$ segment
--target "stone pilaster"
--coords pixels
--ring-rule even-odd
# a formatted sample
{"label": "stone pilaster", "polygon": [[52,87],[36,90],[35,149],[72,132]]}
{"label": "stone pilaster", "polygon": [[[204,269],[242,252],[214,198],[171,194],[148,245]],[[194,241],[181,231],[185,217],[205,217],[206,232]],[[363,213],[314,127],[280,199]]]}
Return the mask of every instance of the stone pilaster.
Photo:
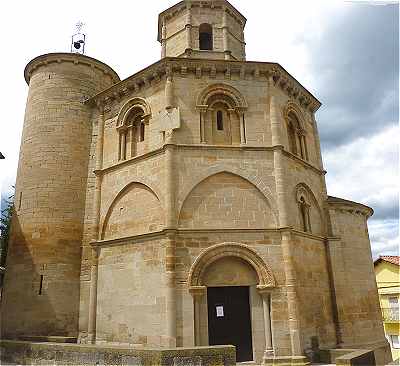
{"label": "stone pilaster", "polygon": [[166,342],[168,347],[176,347],[177,326],[176,321],[177,317],[176,312],[176,290],[175,277],[176,279],[175,268],[176,257],[175,248],[175,234],[168,234],[166,240],[166,267],[165,280],[166,290]]}
{"label": "stone pilaster", "polygon": [[[288,318],[292,352],[292,356],[303,356],[301,345],[300,334],[300,326],[298,312],[298,300],[296,292],[296,275],[293,260],[291,230],[282,231],[282,247],[285,277],[285,283],[287,298],[289,320]],[[270,101],[270,114],[273,137],[272,141],[278,143],[274,151],[274,166],[278,207],[279,211],[279,223],[282,228],[289,228],[287,197],[284,160],[283,153],[283,146],[280,145],[281,141],[278,127],[280,122],[279,117],[279,109],[276,98],[273,94],[273,90],[270,89],[271,96]],[[270,86],[274,85],[271,79]]]}

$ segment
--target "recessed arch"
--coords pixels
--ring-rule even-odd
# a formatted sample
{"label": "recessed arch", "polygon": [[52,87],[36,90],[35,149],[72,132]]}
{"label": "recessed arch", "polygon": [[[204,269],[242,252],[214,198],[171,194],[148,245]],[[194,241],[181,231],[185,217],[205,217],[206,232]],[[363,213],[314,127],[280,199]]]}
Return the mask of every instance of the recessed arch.
{"label": "recessed arch", "polygon": [[118,116],[117,123],[117,127],[120,127],[125,125],[130,113],[133,109],[138,108],[142,109],[144,118],[145,117],[150,118],[151,114],[151,110],[150,106],[145,99],[138,97],[134,97],[126,102],[121,109]]}
{"label": "recessed arch", "polygon": [[178,217],[180,217],[184,203],[196,186],[197,186],[208,178],[221,173],[225,173],[232,174],[244,179],[256,187],[266,199],[273,215],[276,225],[279,225],[279,219],[277,203],[270,188],[257,173],[250,173],[249,171],[235,167],[229,167],[229,168],[218,166],[212,166],[203,171],[199,171],[192,179],[185,184],[178,200]]}
{"label": "recessed arch", "polygon": [[232,101],[227,103],[232,108],[247,109],[248,105],[243,95],[235,88],[227,84],[220,83],[211,85],[206,88],[198,95],[197,102],[197,106],[210,106],[216,96],[225,97],[226,100]]}
{"label": "recessed arch", "polygon": [[323,212],[312,190],[306,183],[300,183],[295,186],[294,192],[294,197],[297,205],[300,205],[304,203],[309,204],[316,212],[311,214],[309,219],[311,220],[310,225],[310,230],[312,233],[321,234],[325,231],[323,216]]}
{"label": "recessed arch", "polygon": [[258,277],[258,288],[271,288],[276,287],[276,282],[272,272],[261,257],[259,256],[257,252],[248,246],[243,244],[229,242],[227,243],[217,244],[206,249],[197,257],[191,267],[188,278],[188,283],[189,289],[195,289],[204,286],[202,279],[205,272],[210,265],[222,258],[235,257],[240,258],[253,268]]}
{"label": "recessed arch", "polygon": [[296,127],[301,130],[305,130],[305,120],[303,112],[302,112],[300,107],[294,102],[293,101],[289,101],[283,110],[284,119],[288,122],[291,120],[291,114],[293,114],[296,118],[298,122],[298,126]]}
{"label": "recessed arch", "polygon": [[[165,218],[164,215],[164,210],[158,195],[156,194],[154,190],[147,185],[141,182],[134,181],[126,185],[114,198],[108,208],[102,222],[101,229],[101,233],[100,237],[102,241],[105,239],[108,226],[111,216],[115,211],[117,205],[121,200],[125,196],[130,193],[134,189],[141,191],[139,192],[147,193],[147,195],[151,200],[151,206],[156,206],[154,207],[159,214],[159,217],[155,218],[153,223],[154,227],[158,227],[163,226]],[[137,201],[142,203],[147,204],[144,198]],[[149,211],[152,207],[147,207],[145,212]],[[129,234],[124,236],[130,236]],[[137,217],[134,218],[137,220]]]}

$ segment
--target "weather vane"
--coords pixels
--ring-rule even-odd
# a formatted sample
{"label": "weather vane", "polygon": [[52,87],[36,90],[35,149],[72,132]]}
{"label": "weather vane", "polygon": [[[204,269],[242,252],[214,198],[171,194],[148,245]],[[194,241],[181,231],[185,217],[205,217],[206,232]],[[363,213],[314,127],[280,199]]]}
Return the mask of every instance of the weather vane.
{"label": "weather vane", "polygon": [[85,49],[86,35],[82,33],[82,29],[85,25],[82,21],[78,21],[75,26],[76,28],[76,32],[72,37],[71,48],[71,52],[76,53],[83,54],[85,53]]}

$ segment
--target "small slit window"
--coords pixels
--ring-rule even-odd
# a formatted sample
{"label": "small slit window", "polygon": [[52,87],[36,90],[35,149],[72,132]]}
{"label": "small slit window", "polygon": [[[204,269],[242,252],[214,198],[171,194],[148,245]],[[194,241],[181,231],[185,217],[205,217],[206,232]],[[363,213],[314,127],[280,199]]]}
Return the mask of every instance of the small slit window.
{"label": "small slit window", "polygon": [[38,295],[42,295],[43,291],[43,282],[44,276],[42,275],[40,275],[40,279],[39,288]]}
{"label": "small slit window", "polygon": [[199,32],[199,46],[200,50],[213,50],[213,33],[212,26],[209,24],[205,23],[200,25]]}
{"label": "small slit window", "polygon": [[223,117],[223,112],[221,111],[217,111],[217,129],[218,131],[222,131],[224,130]]}

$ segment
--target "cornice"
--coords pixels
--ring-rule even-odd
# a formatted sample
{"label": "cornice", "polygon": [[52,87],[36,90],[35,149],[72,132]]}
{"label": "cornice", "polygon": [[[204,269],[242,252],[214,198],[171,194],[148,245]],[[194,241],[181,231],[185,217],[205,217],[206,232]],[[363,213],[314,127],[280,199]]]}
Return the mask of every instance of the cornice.
{"label": "cornice", "polygon": [[327,204],[330,209],[340,210],[351,213],[352,214],[360,214],[366,217],[367,218],[371,217],[374,213],[373,209],[363,204],[347,200],[331,196],[328,196]]}
{"label": "cornice", "polygon": [[136,156],[132,158],[125,160],[119,162],[110,166],[104,168],[100,170],[95,170],[94,173],[99,176],[101,176],[118,169],[132,164],[139,161],[145,160],[153,156],[155,156],[160,155],[164,153],[166,148],[169,145],[163,145],[163,146],[159,148],[146,153],[141,155]]}
{"label": "cornice", "polygon": [[88,56],[74,53],[47,53],[39,56],[31,60],[26,66],[24,72],[25,79],[28,85],[29,85],[31,75],[32,75],[35,70],[42,66],[45,66],[52,63],[58,63],[69,62],[75,64],[80,64],[95,68],[100,70],[106,75],[110,75],[110,76],[115,84],[121,81],[118,75],[111,67],[104,63],[98,60]]}
{"label": "cornice", "polygon": [[312,233],[300,231],[301,230],[292,229],[292,233],[296,236],[299,236],[311,239],[322,242],[325,242],[326,238],[326,237],[318,235],[316,235]]}
{"label": "cornice", "polygon": [[211,79],[217,78],[217,74],[223,74],[225,80],[230,80],[232,75],[236,75],[239,79],[245,79],[250,76],[255,80],[265,81],[272,79],[275,86],[278,87],[292,99],[304,108],[309,110],[314,113],[319,109],[321,103],[281,66],[278,63],[246,61],[236,61],[188,58],[178,58],[166,57],[94,96],[85,102],[92,103],[104,106],[112,104],[119,101],[123,96],[127,95],[133,91],[137,92],[149,88],[155,83],[160,82],[162,77],[166,75],[185,77],[189,75],[199,79],[206,75]]}
{"label": "cornice", "polygon": [[128,244],[133,241],[138,241],[152,239],[161,239],[166,238],[173,234],[175,236],[190,234],[218,233],[272,233],[276,234],[281,232],[281,228],[275,229],[184,229],[178,228],[176,229],[165,229],[153,232],[112,239],[100,240],[90,242],[90,245],[94,247],[102,247]]}
{"label": "cornice", "polygon": [[99,170],[94,171],[95,175],[101,176],[113,171],[147,159],[151,157],[163,154],[168,147],[172,147],[177,149],[196,150],[208,150],[250,151],[248,152],[254,151],[273,152],[277,150],[283,151],[285,155],[292,159],[306,168],[310,169],[319,175],[325,175],[326,171],[317,168],[287,151],[281,145],[273,146],[256,146],[240,145],[236,146],[232,145],[219,145],[197,144],[182,144],[168,143],[158,148],[141,155],[125,160]]}
{"label": "cornice", "polygon": [[327,173],[327,171],[326,170],[322,170],[317,167],[316,167],[307,161],[288,151],[284,149],[282,149],[283,152],[286,156],[307,168],[312,170],[318,174],[321,175],[326,175]]}

